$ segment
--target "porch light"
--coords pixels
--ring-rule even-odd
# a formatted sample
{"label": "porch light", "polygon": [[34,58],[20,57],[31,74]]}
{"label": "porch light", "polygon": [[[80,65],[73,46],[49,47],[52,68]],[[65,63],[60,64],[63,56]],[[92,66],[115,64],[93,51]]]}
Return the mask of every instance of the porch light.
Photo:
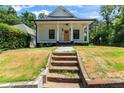
{"label": "porch light", "polygon": [[68,26],[68,23],[64,24],[67,26]]}

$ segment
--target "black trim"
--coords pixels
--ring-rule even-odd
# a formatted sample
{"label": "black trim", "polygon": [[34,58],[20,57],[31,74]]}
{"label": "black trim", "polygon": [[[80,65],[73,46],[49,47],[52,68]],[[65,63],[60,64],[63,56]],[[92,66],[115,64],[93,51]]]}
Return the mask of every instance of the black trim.
{"label": "black trim", "polygon": [[73,29],[73,39],[79,39],[80,37],[80,30],[78,29]]}
{"label": "black trim", "polygon": [[77,17],[71,16],[49,16],[46,18],[75,18]]}
{"label": "black trim", "polygon": [[49,29],[49,39],[55,39],[55,29]]}

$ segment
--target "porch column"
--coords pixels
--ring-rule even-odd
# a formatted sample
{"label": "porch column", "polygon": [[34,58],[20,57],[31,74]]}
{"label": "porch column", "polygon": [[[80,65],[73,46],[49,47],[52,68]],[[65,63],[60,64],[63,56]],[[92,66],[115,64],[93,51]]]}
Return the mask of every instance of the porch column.
{"label": "porch column", "polygon": [[85,26],[83,26],[83,33],[82,38],[83,36],[83,43],[84,41],[84,36],[85,32],[84,34],[85,28]]}
{"label": "porch column", "polygon": [[57,23],[57,43],[59,40],[59,23]]}
{"label": "porch column", "polygon": [[89,44],[89,26],[87,26],[87,41]]}
{"label": "porch column", "polygon": [[73,41],[73,24],[71,22],[71,41]]}

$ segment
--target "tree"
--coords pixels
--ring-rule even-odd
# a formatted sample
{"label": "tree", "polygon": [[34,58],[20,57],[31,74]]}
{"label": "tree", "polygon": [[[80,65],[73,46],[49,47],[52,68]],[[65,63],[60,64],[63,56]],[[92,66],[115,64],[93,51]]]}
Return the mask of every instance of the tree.
{"label": "tree", "polygon": [[100,13],[103,18],[100,22],[99,19],[96,23],[95,21],[95,28],[92,28],[91,31],[90,38],[93,42],[94,44],[101,45],[111,45],[120,46],[124,46],[124,6],[122,5],[111,6],[105,5],[107,6],[101,6],[100,9]]}
{"label": "tree", "polygon": [[11,15],[17,16],[17,14],[16,10],[12,7],[10,6],[7,11],[8,14],[13,14]]}
{"label": "tree", "polygon": [[124,46],[124,6],[118,6],[118,17],[117,15],[114,21],[114,24],[113,24],[115,31],[114,29],[113,38],[113,44],[117,46]]}
{"label": "tree", "polygon": [[[12,25],[19,24],[20,23],[20,19],[18,17],[11,14],[10,14],[6,16],[6,23],[10,25]],[[4,18],[4,20],[5,20],[5,19]]]}
{"label": "tree", "polygon": [[48,16],[44,13],[40,13],[38,16],[38,19],[46,18]]}
{"label": "tree", "polygon": [[90,32],[91,30],[90,35],[90,40],[93,44],[98,45],[106,45],[108,43],[108,39],[107,41],[108,37],[107,39],[106,36],[108,33],[104,31],[105,25],[105,23],[101,21],[97,20],[91,25]]}
{"label": "tree", "polygon": [[99,34],[101,38],[101,44],[108,45],[112,44],[111,43],[111,37],[112,39],[111,35],[112,37],[113,26],[112,28],[113,21],[116,15],[115,11],[117,10],[115,8],[117,7],[113,5],[110,6],[106,5],[104,5],[100,7],[100,13],[103,18],[101,27],[100,28],[102,27],[102,31],[100,32],[99,30]]}
{"label": "tree", "polygon": [[36,15],[33,13],[31,13],[27,11],[25,12],[23,12],[21,16],[21,21],[28,26],[32,28],[35,28],[35,26],[33,22],[30,20],[35,20],[36,19]]}
{"label": "tree", "polygon": [[7,14],[7,9],[6,9],[1,6],[0,7],[0,14]]}
{"label": "tree", "polygon": [[112,22],[114,15],[115,11],[114,13],[115,6],[113,5],[104,5],[100,7],[100,13],[103,18],[104,23],[105,21],[106,26],[106,30],[109,30],[109,28],[112,23]]}
{"label": "tree", "polygon": [[[14,25],[20,23],[20,19],[16,16],[16,11],[13,11],[12,13],[12,8],[11,7],[7,9],[2,7],[1,5],[0,10],[0,21],[1,23],[5,23],[10,25]],[[11,9],[11,13],[10,11]]]}

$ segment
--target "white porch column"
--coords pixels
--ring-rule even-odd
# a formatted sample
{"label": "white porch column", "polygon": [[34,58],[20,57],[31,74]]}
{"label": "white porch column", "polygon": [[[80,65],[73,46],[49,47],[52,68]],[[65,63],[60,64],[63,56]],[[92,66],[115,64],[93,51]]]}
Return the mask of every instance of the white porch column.
{"label": "white porch column", "polygon": [[87,41],[89,44],[89,26],[87,26]]}
{"label": "white porch column", "polygon": [[57,23],[57,41],[59,41],[59,23]]}
{"label": "white porch column", "polygon": [[71,22],[71,41],[73,41],[73,24]]}
{"label": "white porch column", "polygon": [[83,36],[83,43],[84,41],[84,36],[85,32],[84,34],[85,28],[85,26],[83,26],[83,33],[82,38]]}

